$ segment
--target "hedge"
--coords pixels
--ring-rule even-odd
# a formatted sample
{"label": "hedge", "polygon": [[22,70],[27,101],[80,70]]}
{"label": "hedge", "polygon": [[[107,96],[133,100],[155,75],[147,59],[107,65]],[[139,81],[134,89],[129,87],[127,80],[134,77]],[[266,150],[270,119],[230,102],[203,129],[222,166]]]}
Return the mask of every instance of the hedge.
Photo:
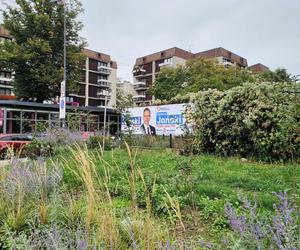
{"label": "hedge", "polygon": [[199,92],[193,100],[194,112],[193,117],[195,136],[194,146],[198,152],[204,152],[213,153],[230,156],[235,155],[246,157],[254,157],[263,160],[288,160],[299,159],[300,151],[300,84],[294,83],[263,83],[259,84],[247,83],[223,92],[215,90],[210,90]]}

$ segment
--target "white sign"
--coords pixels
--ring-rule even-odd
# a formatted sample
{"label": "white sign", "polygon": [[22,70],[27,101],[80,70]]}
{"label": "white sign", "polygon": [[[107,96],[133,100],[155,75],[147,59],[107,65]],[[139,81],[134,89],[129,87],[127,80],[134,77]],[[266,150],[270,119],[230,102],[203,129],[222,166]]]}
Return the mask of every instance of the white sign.
{"label": "white sign", "polygon": [[65,119],[66,117],[66,99],[65,97],[61,97],[60,99],[59,114],[59,118],[61,119]]}
{"label": "white sign", "polygon": [[[187,132],[191,132],[191,125],[187,124],[184,115],[186,104],[174,104],[170,105],[155,106],[131,108],[127,110],[128,115],[129,113],[130,123],[131,123],[130,128],[134,134],[164,135],[181,135]],[[122,121],[122,131],[127,132],[129,128],[126,123],[126,114],[123,114]]]}
{"label": "white sign", "polygon": [[61,84],[61,90],[60,91],[61,97],[65,97],[66,90],[66,86],[65,81],[62,81]]}

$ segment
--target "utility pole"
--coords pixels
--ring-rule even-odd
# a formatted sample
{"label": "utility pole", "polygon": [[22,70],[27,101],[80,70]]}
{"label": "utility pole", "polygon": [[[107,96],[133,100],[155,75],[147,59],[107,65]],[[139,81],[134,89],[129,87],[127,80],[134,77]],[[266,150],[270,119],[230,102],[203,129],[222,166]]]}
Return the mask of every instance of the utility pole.
{"label": "utility pole", "polygon": [[109,94],[108,91],[104,91],[105,95],[105,99],[104,112],[104,128],[103,143],[103,152],[105,147],[106,129],[106,124],[107,108],[107,99]]}
{"label": "utility pole", "polygon": [[66,96],[67,76],[67,43],[66,45],[67,33],[66,14],[66,7],[65,0],[50,0],[51,3],[58,3],[62,4],[63,8],[63,47],[64,51],[63,60],[63,65],[64,69],[63,80],[61,83],[60,92],[59,114],[59,119],[60,117],[62,127],[66,129]]}

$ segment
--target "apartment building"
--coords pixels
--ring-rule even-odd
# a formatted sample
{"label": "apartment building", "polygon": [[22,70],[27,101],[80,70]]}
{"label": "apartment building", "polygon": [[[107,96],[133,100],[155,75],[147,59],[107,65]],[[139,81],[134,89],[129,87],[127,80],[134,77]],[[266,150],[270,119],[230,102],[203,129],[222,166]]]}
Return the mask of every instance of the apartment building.
{"label": "apartment building", "polygon": [[194,56],[195,58],[200,57],[211,58],[216,59],[219,63],[224,65],[226,67],[233,66],[237,67],[246,68],[248,65],[247,59],[244,58],[232,52],[221,47],[213,49],[205,51],[204,51],[194,54]]}
{"label": "apartment building", "polygon": [[[13,73],[12,71],[8,69],[3,68],[1,69],[0,70],[0,100],[9,99],[13,99],[15,98],[13,92],[13,87],[12,83],[13,79]],[[4,29],[4,27],[0,25],[0,43],[4,42],[6,40],[12,40],[12,37],[6,29]]]}
{"label": "apartment building", "polygon": [[[79,92],[75,94],[69,94],[67,98],[67,102],[80,104],[78,106],[105,106],[105,98],[107,101],[106,106],[113,107],[116,103],[116,94],[117,72],[117,63],[111,60],[111,56],[106,54],[94,51],[84,48],[83,53],[86,57],[82,70],[82,77],[79,82]],[[6,69],[0,69],[0,99],[16,99],[13,95],[13,88],[12,84],[13,78],[13,73]],[[2,26],[0,26],[0,42],[6,39],[12,40],[12,38],[8,31]]]}
{"label": "apartment building", "polygon": [[133,97],[133,100],[137,106],[148,105],[154,100],[154,97],[150,95],[149,90],[150,86],[154,83],[156,75],[160,72],[160,70],[166,67],[175,67],[179,65],[185,65],[186,61],[195,58],[199,57],[212,58],[217,60],[226,67],[232,66],[236,67],[240,67],[244,68],[248,66],[248,60],[230,51],[223,48],[217,48],[197,53],[192,53],[188,51],[175,47],[170,49],[169,49],[148,55],[143,57],[137,58],[133,70],[133,79],[136,92],[137,90],[137,95]]}
{"label": "apartment building", "polygon": [[114,107],[116,103],[117,73],[117,63],[111,60],[111,56],[106,54],[87,49],[84,49],[83,52],[86,57],[84,66],[82,70],[82,77],[79,82],[80,88],[78,94],[69,94],[68,101],[75,102],[79,103],[80,106],[105,106],[105,100],[107,100],[106,105],[110,107]]}
{"label": "apartment building", "polygon": [[249,66],[249,69],[254,72],[257,73],[262,73],[266,71],[267,71],[271,70],[266,66],[260,63],[259,63]]}
{"label": "apartment building", "polygon": [[149,105],[153,101],[153,97],[148,92],[149,87],[154,83],[156,75],[159,73],[162,68],[169,67],[175,67],[179,65],[185,65],[186,61],[193,58],[193,54],[189,52],[179,48],[174,47],[176,48],[172,48],[146,56],[137,59],[133,71],[134,85],[137,95],[133,97],[133,101],[138,105]]}

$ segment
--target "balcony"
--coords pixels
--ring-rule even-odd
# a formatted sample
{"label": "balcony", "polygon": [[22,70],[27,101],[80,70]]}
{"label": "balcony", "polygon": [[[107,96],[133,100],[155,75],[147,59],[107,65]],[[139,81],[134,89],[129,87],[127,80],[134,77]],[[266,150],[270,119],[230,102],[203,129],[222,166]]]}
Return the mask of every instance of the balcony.
{"label": "balcony", "polygon": [[146,70],[142,68],[135,68],[132,72],[133,74],[140,73],[146,73]]}
{"label": "balcony", "polygon": [[112,83],[110,83],[112,82],[105,79],[99,79],[98,78],[97,83],[99,86],[107,88],[111,88]]}
{"label": "balcony", "polygon": [[133,96],[132,98],[134,102],[140,102],[145,100],[146,99],[146,95],[135,95],[137,96]]}
{"label": "balcony", "polygon": [[11,83],[13,80],[14,79],[0,76],[0,81],[5,81],[3,82]]}
{"label": "balcony", "polygon": [[147,73],[147,70],[142,68],[135,68],[133,71],[133,75],[136,79],[137,78],[148,76],[152,74],[153,73],[148,71]]}
{"label": "balcony", "polygon": [[111,98],[111,94],[110,91],[101,90],[103,91],[98,91],[97,94],[98,98],[103,99],[105,99],[107,96],[107,99],[110,99]]}
{"label": "balcony", "polygon": [[167,60],[169,61],[164,61],[164,62],[159,64],[158,66],[161,68],[166,67],[171,67],[172,65],[172,60]]}
{"label": "balcony", "polygon": [[102,74],[109,75],[110,75],[110,74],[112,70],[112,68],[105,66],[98,66],[98,72]]}
{"label": "balcony", "polygon": [[142,81],[138,82],[137,82],[133,84],[135,90],[143,90],[147,89],[147,86],[145,82],[140,82]]}

